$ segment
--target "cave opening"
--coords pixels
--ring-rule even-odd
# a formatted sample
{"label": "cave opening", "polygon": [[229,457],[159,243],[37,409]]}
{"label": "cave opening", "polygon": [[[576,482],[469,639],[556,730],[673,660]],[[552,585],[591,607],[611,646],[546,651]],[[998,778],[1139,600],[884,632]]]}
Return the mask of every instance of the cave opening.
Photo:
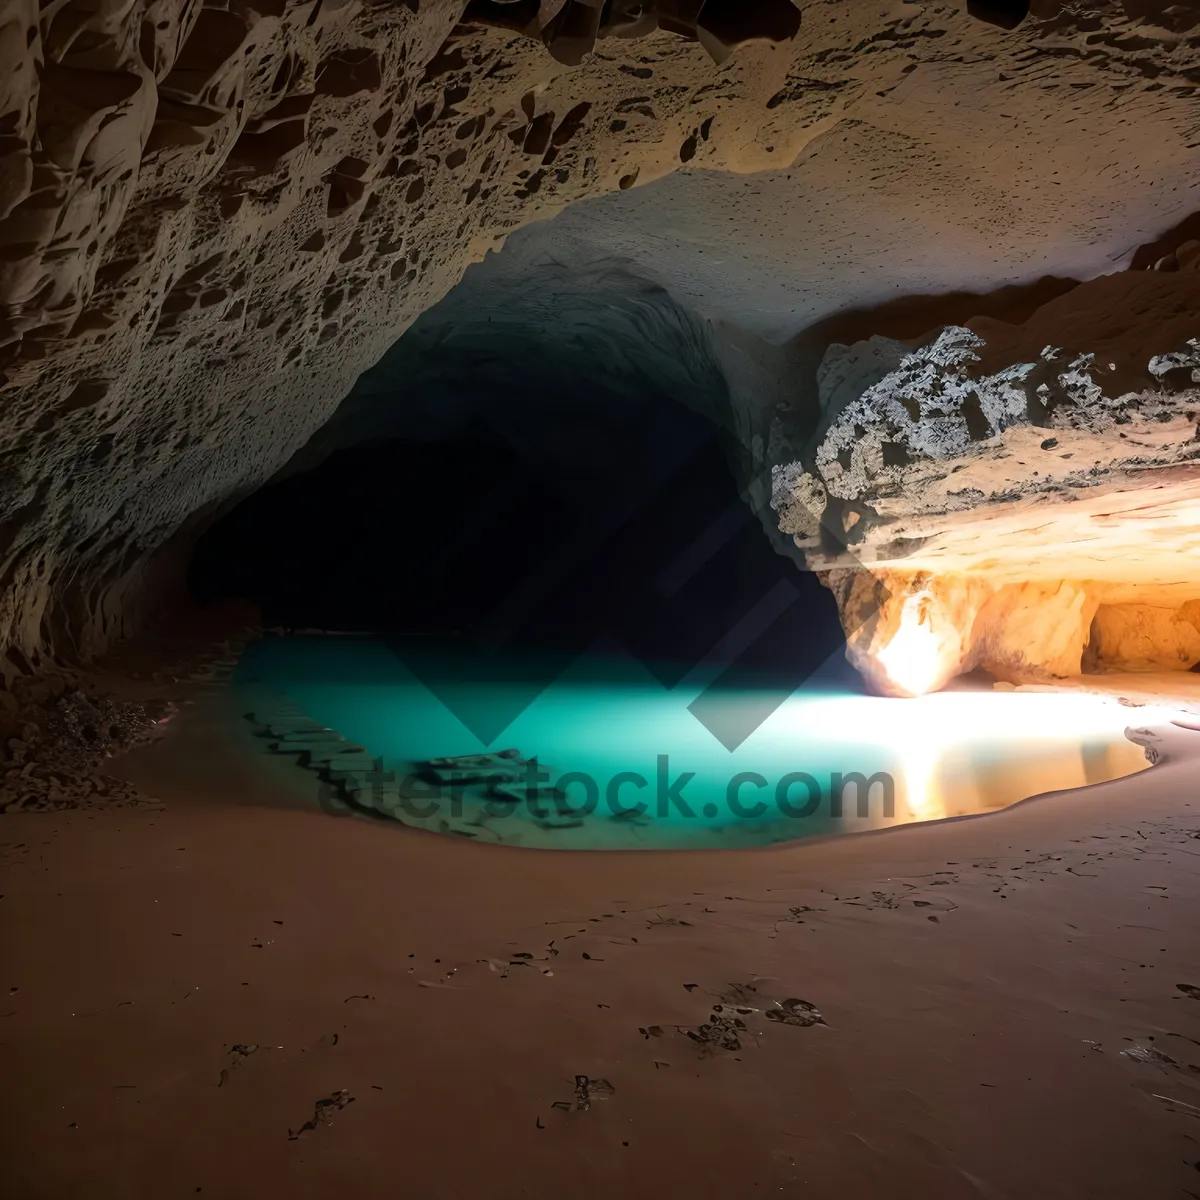
{"label": "cave opening", "polygon": [[[665,239],[692,237],[701,227],[662,228],[665,257],[630,254],[629,229],[649,219],[635,195],[625,194],[515,233],[410,326],[282,471],[217,519],[196,545],[188,576],[201,602],[232,595],[258,603],[268,626],[379,634],[395,643],[486,647],[489,655],[549,654],[564,665],[598,647],[656,665],[665,682],[698,669],[788,692],[819,672],[859,687],[842,654],[845,642],[835,598],[812,572],[773,509],[772,465],[816,426],[818,407],[801,382],[806,372],[777,323],[789,293],[756,308],[744,302],[757,292],[749,276],[722,290],[719,267]],[[688,261],[701,274],[690,280],[678,270]]]}
{"label": "cave opening", "polygon": [[[797,555],[745,488],[745,454],[713,421],[664,395],[652,380],[617,391],[602,380],[534,380],[532,387],[487,371],[466,391],[447,384],[410,396],[402,354],[383,360],[291,468],[227,512],[198,541],[187,580],[199,602],[235,597],[255,602],[269,627],[376,634],[399,642],[427,641],[570,657],[601,647],[671,665],[678,676],[713,658],[749,677],[791,677],[797,685],[840,653],[844,640],[832,593],[796,562]],[[530,348],[510,349],[512,359],[525,360]]]}
{"label": "cave opening", "polygon": [[[839,586],[810,569],[801,546],[782,525],[771,460],[781,454],[779,413],[786,412],[794,445],[819,428],[818,405],[783,407],[782,390],[805,392],[799,356],[704,312],[702,295],[685,303],[623,258],[579,252],[573,261],[534,232],[479,266],[402,336],[283,470],[214,521],[195,546],[188,578],[196,600],[250,599],[276,634],[249,650],[240,669],[247,717],[263,738],[300,723],[299,736],[336,739],[316,766],[327,783],[349,772],[336,797],[352,811],[505,844],[596,849],[758,844],[844,829],[837,777],[863,776],[861,819],[879,823],[929,819],[1006,805],[1021,796],[1028,764],[1067,787],[1137,770],[1140,752],[1122,740],[1111,709],[1092,700],[1054,701],[1061,718],[1047,723],[1045,702],[991,692],[990,679],[967,679],[958,693],[901,701],[868,696],[847,651]],[[510,771],[517,760],[546,767],[552,806],[492,819],[492,791],[431,817],[410,789],[453,772]],[[798,824],[773,810],[763,819],[728,820],[731,781],[795,781],[811,777],[823,804]],[[634,821],[608,791],[615,781],[669,776],[668,762],[690,783],[691,813],[660,809]],[[388,779],[378,784],[356,769],[346,746],[369,747]]]}
{"label": "cave opening", "polygon": [[0,21],[0,741],[0,950],[13,1194],[123,1200],[282,1193],[434,1196],[660,1200],[665,1177],[691,1195],[1200,1197],[1184,1136],[1200,1111],[1200,1051],[1182,1023],[1199,1001],[1195,797],[1200,761],[1200,2],[1175,0],[120,0],[29,0]]}
{"label": "cave opening", "polygon": [[1016,29],[1029,14],[1030,8],[1029,0],[969,0],[967,10],[970,15],[980,20],[1007,30]]}

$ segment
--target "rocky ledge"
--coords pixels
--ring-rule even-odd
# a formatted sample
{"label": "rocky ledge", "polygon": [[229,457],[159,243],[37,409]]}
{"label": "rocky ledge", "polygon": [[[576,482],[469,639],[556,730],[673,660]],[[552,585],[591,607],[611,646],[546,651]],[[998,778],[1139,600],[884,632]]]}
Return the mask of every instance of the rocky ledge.
{"label": "rocky ledge", "polygon": [[1020,327],[984,319],[943,329],[914,346],[883,338],[828,349],[819,371],[823,422],[802,460],[774,468],[774,502],[780,523],[838,596],[850,657],[875,690],[888,694],[923,693],[977,667],[1015,684],[1096,671],[1188,670],[1200,663],[1200,342],[1200,243],[1190,242],[1157,263],[1159,269],[1119,272],[1081,285],[1041,308]]}

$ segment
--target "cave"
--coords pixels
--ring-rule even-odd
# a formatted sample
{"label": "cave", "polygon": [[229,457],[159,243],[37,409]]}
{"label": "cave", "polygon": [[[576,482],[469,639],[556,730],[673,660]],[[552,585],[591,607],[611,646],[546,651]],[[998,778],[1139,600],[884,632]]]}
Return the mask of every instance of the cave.
{"label": "cave", "polygon": [[712,1196],[1112,1197],[1190,1195],[1200,1108],[1194,803],[1200,742],[1200,5],[1159,0],[297,0],[21,0],[0,27],[0,956],[10,970],[0,1028],[10,1059],[8,1181],[25,1196],[447,1195]]}
{"label": "cave", "polygon": [[[773,591],[786,599],[725,664],[735,674],[791,673],[794,687],[838,656],[843,641],[835,602],[776,524],[761,474],[736,438],[728,385],[701,323],[660,288],[610,264],[592,265],[583,278],[560,280],[552,311],[546,312],[544,293],[527,309],[518,293],[469,279],[429,312],[359,381],[340,407],[274,481],[234,506],[200,536],[190,562],[190,593],[202,606],[227,597],[253,602],[268,626],[356,632],[543,651],[568,659],[600,644],[683,669],[702,660]],[[606,319],[596,317],[596,277],[603,276]]]}

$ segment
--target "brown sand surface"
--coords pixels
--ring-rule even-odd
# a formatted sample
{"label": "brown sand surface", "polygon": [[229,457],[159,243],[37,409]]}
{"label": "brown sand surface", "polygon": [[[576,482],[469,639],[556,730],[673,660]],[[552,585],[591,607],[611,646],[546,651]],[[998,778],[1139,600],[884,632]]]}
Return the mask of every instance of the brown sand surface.
{"label": "brown sand surface", "polygon": [[[249,752],[217,697],[198,704],[173,735],[113,765],[165,808],[7,816],[0,828],[0,1039],[7,1194],[26,1197],[541,1197],[988,1197],[1162,1199],[1200,1195],[1200,727],[1161,726],[1137,735],[1158,752],[1158,766],[1127,779],[1033,801],[988,817],[789,846],[723,853],[555,853],[484,846],[297,807],[289,769]],[[793,998],[815,1006],[824,1021],[801,1026],[776,1019]]]}

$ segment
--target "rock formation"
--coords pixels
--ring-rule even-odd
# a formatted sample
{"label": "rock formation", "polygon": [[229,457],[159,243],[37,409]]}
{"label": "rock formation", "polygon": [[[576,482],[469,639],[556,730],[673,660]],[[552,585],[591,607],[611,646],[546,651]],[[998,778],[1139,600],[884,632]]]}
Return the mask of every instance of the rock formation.
{"label": "rock formation", "polygon": [[1200,339],[1188,337],[1200,305],[1200,244],[1189,243],[1164,270],[1103,276],[1038,309],[1022,327],[981,320],[972,328],[948,328],[915,350],[878,338],[854,347],[831,346],[821,373],[824,425],[806,461],[776,468],[774,497],[781,524],[838,592],[851,658],[877,690],[900,695],[928,691],[979,665],[1010,683],[1080,674],[1082,670],[1188,670],[1200,661]]}
{"label": "rock formation", "polygon": [[[331,415],[359,375],[511,232],[591,197],[627,195],[686,167],[681,184],[770,172],[778,202],[769,215],[741,202],[720,230],[700,211],[675,256],[675,294],[708,329],[733,399],[725,417],[775,479],[783,522],[841,594],[854,657],[880,687],[905,689],[880,664],[901,631],[945,624],[928,687],[977,662],[1006,675],[1095,664],[1190,660],[1195,568],[1168,564],[1194,552],[1195,259],[1185,240],[1164,234],[1196,209],[1200,9],[1150,0],[1072,4],[666,0],[638,5],[607,0],[208,0],[8,0],[0,17],[0,397],[0,638],[4,678],[97,652],[162,609],[196,535],[220,510],[280,470]],[[1051,274],[1093,280],[1010,325],[972,304],[903,337],[826,355],[820,399],[806,374],[833,340],[821,322],[918,292],[982,291]],[[840,282],[809,287],[778,246],[816,229],[815,253]],[[719,272],[742,276],[744,303],[705,290],[701,241],[719,242]],[[1062,639],[1034,655],[1019,630],[1033,609],[1061,614]],[[904,223],[886,253],[863,230],[879,211]],[[1101,527],[1114,531],[1068,564],[1043,557]],[[626,258],[636,267],[660,243],[631,224]],[[1122,271],[1139,245],[1154,243],[1162,271]],[[853,618],[882,587],[889,597],[869,628]],[[863,315],[850,342],[894,330]],[[986,520],[1000,567],[986,564],[978,518]],[[766,390],[768,402],[751,418],[740,398]],[[802,304],[770,290],[774,278],[809,298]],[[1042,517],[1063,535],[1029,537]],[[944,253],[910,251],[934,238]]]}

